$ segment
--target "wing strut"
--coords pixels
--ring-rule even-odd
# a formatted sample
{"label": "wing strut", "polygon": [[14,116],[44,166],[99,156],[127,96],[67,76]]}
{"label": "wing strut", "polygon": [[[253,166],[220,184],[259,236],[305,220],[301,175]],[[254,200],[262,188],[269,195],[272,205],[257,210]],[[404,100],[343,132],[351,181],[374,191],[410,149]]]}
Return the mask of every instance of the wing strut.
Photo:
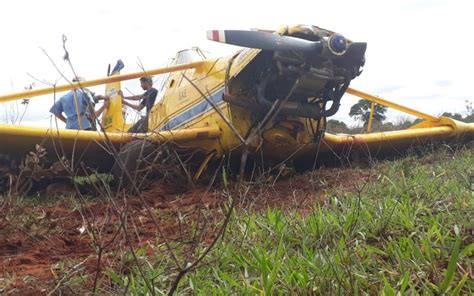
{"label": "wing strut", "polygon": [[419,118],[434,122],[439,122],[440,118],[409,108],[408,107],[391,102],[378,97],[352,88],[348,88],[345,92],[353,95],[375,103],[401,111],[408,114],[413,115]]}
{"label": "wing strut", "polygon": [[84,87],[88,87],[121,81],[134,79],[146,76],[154,75],[185,70],[199,67],[206,63],[204,61],[200,61],[191,63],[190,63],[144,71],[127,74],[116,75],[104,78],[95,79],[82,82],[78,82],[52,87],[31,90],[15,93],[4,95],[0,95],[0,103],[20,99],[27,99],[32,97],[44,95]]}

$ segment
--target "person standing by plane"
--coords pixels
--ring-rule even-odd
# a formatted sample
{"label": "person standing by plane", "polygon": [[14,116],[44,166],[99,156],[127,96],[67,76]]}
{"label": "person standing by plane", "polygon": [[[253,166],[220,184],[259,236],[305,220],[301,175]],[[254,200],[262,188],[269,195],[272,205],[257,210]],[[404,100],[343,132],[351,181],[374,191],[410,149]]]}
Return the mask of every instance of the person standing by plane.
{"label": "person standing by plane", "polygon": [[[109,101],[109,97],[101,95],[95,95],[94,99],[98,101],[100,100],[104,100],[104,104],[96,111],[92,108],[89,96],[86,90],[82,89],[73,89],[54,103],[50,110],[55,116],[57,118],[65,123],[67,129],[87,130],[94,130],[90,120],[94,120],[108,107]],[[93,114],[89,113],[93,112]]]}
{"label": "person standing by plane", "polygon": [[[124,96],[121,90],[117,93],[122,97],[122,103],[125,105],[138,111],[140,111],[144,108],[146,108],[146,115],[136,122],[127,132],[148,132],[148,116],[155,102],[158,92],[153,86],[153,82],[152,77],[141,77],[139,80],[142,88],[145,92],[141,95],[129,96]],[[142,101],[138,105],[132,104],[126,101],[127,100],[135,101],[140,100]]]}

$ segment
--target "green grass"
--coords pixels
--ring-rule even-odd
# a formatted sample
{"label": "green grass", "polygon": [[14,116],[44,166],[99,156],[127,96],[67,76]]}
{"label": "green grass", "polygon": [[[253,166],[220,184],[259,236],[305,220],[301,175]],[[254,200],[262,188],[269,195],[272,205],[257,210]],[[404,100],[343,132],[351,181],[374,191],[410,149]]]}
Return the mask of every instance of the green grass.
{"label": "green grass", "polygon": [[[302,216],[296,211],[284,212],[279,209],[271,209],[258,213],[238,209],[234,213],[226,235],[208,256],[202,266],[187,275],[181,282],[178,292],[184,294],[211,295],[328,295],[377,295],[430,295],[435,294],[466,295],[474,293],[472,232],[474,215],[474,194],[471,190],[470,177],[473,173],[474,153],[470,149],[457,152],[438,152],[421,158],[409,157],[401,160],[383,162],[372,167],[376,179],[351,190],[334,190],[327,192],[329,204],[324,206],[315,204],[311,212]],[[151,258],[147,256],[144,274],[148,279],[152,278],[158,294],[165,293],[173,276],[173,262],[165,252]],[[127,286],[131,294],[147,294],[148,290],[141,274],[135,269],[125,277],[109,269],[108,274],[117,291]]]}

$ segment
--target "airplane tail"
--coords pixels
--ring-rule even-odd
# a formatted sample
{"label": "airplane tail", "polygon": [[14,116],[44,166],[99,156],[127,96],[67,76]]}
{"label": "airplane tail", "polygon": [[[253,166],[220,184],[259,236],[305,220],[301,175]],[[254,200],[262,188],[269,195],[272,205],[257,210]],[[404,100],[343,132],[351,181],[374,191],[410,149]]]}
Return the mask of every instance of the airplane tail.
{"label": "airplane tail", "polygon": [[[121,88],[121,82],[119,81],[117,82],[107,83],[106,86],[105,94],[110,97],[109,107],[105,111],[102,117],[102,123],[106,132],[121,132],[126,130],[130,127],[125,123],[124,116],[122,110],[122,101],[121,96],[118,95],[118,92]],[[112,72],[109,76],[119,75],[121,70],[125,67],[121,60],[118,60]]]}

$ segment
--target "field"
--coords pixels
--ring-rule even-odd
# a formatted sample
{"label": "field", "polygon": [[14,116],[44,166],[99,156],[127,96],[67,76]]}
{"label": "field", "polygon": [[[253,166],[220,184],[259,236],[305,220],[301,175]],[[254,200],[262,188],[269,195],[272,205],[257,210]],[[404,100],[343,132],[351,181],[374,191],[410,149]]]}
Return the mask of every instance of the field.
{"label": "field", "polygon": [[358,164],[341,168],[319,168],[312,172],[298,173],[286,168],[277,174],[255,178],[238,188],[225,169],[216,171],[217,182],[211,186],[200,185],[187,191],[157,182],[149,184],[142,194],[120,194],[115,198],[106,186],[99,186],[94,195],[0,197],[0,295],[58,295],[107,294],[160,295],[175,292],[179,294],[220,295],[236,294],[241,295],[429,295],[433,294],[468,295],[474,293],[474,194],[473,190],[474,162],[474,149],[470,147],[455,150],[445,147],[427,153],[423,156],[408,156],[400,159]]}

